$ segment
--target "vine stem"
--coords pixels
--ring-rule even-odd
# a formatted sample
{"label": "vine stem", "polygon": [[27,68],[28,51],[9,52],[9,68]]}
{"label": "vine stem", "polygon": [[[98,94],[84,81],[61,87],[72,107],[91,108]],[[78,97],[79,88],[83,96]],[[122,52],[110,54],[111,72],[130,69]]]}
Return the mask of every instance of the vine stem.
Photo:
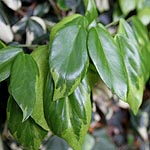
{"label": "vine stem", "polygon": [[25,47],[32,48],[34,48],[40,46],[35,44],[36,45],[31,45],[21,44],[16,46],[23,48]]}
{"label": "vine stem", "polygon": [[[119,19],[115,21],[110,23],[111,24],[109,24],[104,27],[108,28],[112,26],[114,26],[118,24],[120,19]],[[128,22],[130,22],[132,18],[133,17],[130,17],[125,20]]]}
{"label": "vine stem", "polygon": [[117,25],[119,22],[119,20],[112,22],[104,27],[108,28],[109,28],[109,27]]}

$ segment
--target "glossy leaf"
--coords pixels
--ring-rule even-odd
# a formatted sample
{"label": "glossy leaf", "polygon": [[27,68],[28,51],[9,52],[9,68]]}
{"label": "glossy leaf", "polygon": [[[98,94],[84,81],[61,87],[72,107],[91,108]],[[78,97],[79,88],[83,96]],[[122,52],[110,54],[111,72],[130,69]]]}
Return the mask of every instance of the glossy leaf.
{"label": "glossy leaf", "polygon": [[41,128],[41,127],[36,124],[32,118],[30,118],[27,120],[23,122],[22,121],[22,112],[21,110],[13,98],[9,98],[7,110],[7,117],[8,127],[11,133],[18,142],[23,146],[28,149],[32,150],[39,149],[40,145],[41,145],[42,141],[46,135],[47,133],[46,131]]}
{"label": "glossy leaf", "polygon": [[87,19],[89,23],[90,23],[95,20],[98,16],[97,10],[94,0],[84,0],[85,5],[86,7],[86,11],[85,16]]}
{"label": "glossy leaf", "polygon": [[36,101],[36,96],[37,82],[38,70],[37,66],[35,62],[31,56],[26,54],[21,54],[19,55],[18,55],[12,67],[12,70],[10,84],[10,92],[19,106],[23,112],[23,120],[26,120],[31,114]]}
{"label": "glossy leaf", "polygon": [[119,3],[122,11],[124,15],[127,15],[128,13],[136,8],[136,0],[119,0]]}
{"label": "glossy leaf", "polygon": [[[145,51],[141,46],[142,46],[141,40],[143,41],[143,45],[147,43],[148,43],[148,38],[145,30],[144,29],[143,25],[136,19],[132,18],[133,21],[132,28],[130,26],[124,19],[121,19],[119,25],[118,33],[120,33],[124,35],[126,37],[127,37],[130,42],[132,41],[132,43],[136,48],[136,49],[139,53],[141,56],[142,63],[141,64],[141,69],[143,72],[143,76],[145,76],[145,81],[147,80],[148,76],[148,71],[144,69],[146,69],[147,68],[144,63],[144,62],[147,63],[148,59],[143,58],[149,56],[147,49],[146,47]],[[140,50],[143,49],[142,51]],[[142,30],[142,34],[141,32]]]}
{"label": "glossy leaf", "polygon": [[144,89],[144,86],[145,82],[143,73],[142,64],[143,63],[139,53],[136,46],[133,44],[132,40],[126,38],[122,36],[117,36],[117,43],[118,43],[120,48],[122,52],[122,57],[123,55],[126,70],[127,74],[126,77],[128,81],[127,83],[128,87],[127,101],[129,104],[134,113],[136,114],[142,102],[143,93]]}
{"label": "glossy leaf", "polygon": [[5,47],[2,42],[0,45],[1,49],[0,50],[0,82],[4,80],[9,77],[11,71],[11,67],[13,63],[15,58],[18,54],[22,52],[22,49],[13,47]]}
{"label": "glossy leaf", "polygon": [[149,77],[149,71],[148,71],[150,67],[149,68],[150,59],[149,61],[150,56],[149,47],[149,40],[148,33],[145,27],[142,23],[137,17],[133,17],[132,20],[132,27],[137,41],[140,47],[139,51],[141,56],[142,62],[144,62],[140,65],[143,65],[143,74],[145,77],[145,83]]}
{"label": "glossy leaf", "polygon": [[140,45],[144,45],[149,42],[148,33],[146,29],[146,28],[142,23],[137,17],[133,17],[132,20],[132,27],[137,41]]}
{"label": "glossy leaf", "polygon": [[68,97],[63,98],[59,100],[55,101],[52,100],[53,90],[53,84],[52,80],[50,76],[48,76],[46,86],[44,98],[44,105],[45,117],[50,128],[53,133],[66,140],[69,145],[75,150],[77,150],[81,149],[82,143],[86,134],[87,130],[89,126],[91,115],[91,104],[90,99],[89,88],[86,82],[86,79],[83,79],[82,83],[78,86],[74,92]]}
{"label": "glossy leaf", "polygon": [[41,126],[42,127],[47,130],[49,129],[45,120],[43,106],[43,97],[44,85],[47,75],[49,69],[48,58],[48,47],[46,46],[41,46],[39,47],[33,51],[32,56],[36,62],[39,70],[39,74],[37,83],[36,96],[36,100],[33,111],[31,116],[37,124]]}
{"label": "glossy leaf", "polygon": [[88,43],[89,53],[92,60],[101,78],[109,88],[121,98],[121,99],[126,100],[127,88],[127,84],[126,73],[124,69],[124,65],[123,60],[121,57],[122,54],[114,41],[112,37],[109,33],[103,26],[99,24],[97,27],[91,28],[91,30],[89,32]]}
{"label": "glossy leaf", "polygon": [[132,41],[135,45],[139,45],[138,44],[136,40],[136,38],[132,29],[128,23],[123,19],[120,19],[118,30],[119,31],[117,32],[122,34],[131,40],[132,40]]}
{"label": "glossy leaf", "polygon": [[84,17],[83,17],[79,15],[73,15],[72,17],[68,17],[63,20],[55,26],[54,27],[51,32],[50,43],[50,52],[49,63],[51,72],[55,85],[55,87],[53,99],[56,100],[63,97],[70,95],[75,89],[79,84],[83,77],[84,77],[88,67],[89,62],[88,58],[86,42],[87,34],[86,30],[83,25],[87,23]]}

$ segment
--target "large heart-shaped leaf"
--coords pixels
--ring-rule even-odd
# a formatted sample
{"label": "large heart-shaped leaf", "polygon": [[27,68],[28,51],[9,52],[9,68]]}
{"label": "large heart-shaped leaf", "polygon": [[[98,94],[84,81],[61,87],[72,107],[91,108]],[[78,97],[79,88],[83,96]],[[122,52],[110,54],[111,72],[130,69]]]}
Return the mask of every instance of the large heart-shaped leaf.
{"label": "large heart-shaped leaf", "polygon": [[10,97],[8,103],[7,111],[7,115],[8,127],[11,133],[20,144],[26,148],[24,149],[36,150],[34,149],[39,149],[40,146],[44,137],[46,136],[47,132],[41,128],[41,127],[36,124],[32,118],[30,118],[27,120],[23,122],[22,121],[22,112],[21,110],[15,101],[12,97]]}
{"label": "large heart-shaped leaf", "polygon": [[121,52],[114,41],[112,37],[109,33],[103,26],[99,24],[98,26],[91,28],[89,32],[88,43],[89,53],[92,60],[100,76],[105,83],[112,91],[118,95],[121,99],[126,100],[127,88],[127,84],[126,74],[123,61]]}
{"label": "large heart-shaped leaf", "polygon": [[0,52],[0,82],[4,80],[9,77],[11,69],[11,67],[16,56],[17,55],[22,52],[22,49],[13,47],[6,47],[2,44],[0,44],[1,47]]}
{"label": "large heart-shaped leaf", "polygon": [[91,104],[90,99],[89,88],[86,82],[86,79],[83,79],[82,83],[78,86],[72,94],[68,97],[63,98],[59,100],[54,101],[52,100],[53,90],[53,84],[52,80],[50,76],[48,76],[46,85],[45,89],[44,102],[44,107],[45,117],[50,128],[53,133],[61,137],[67,141],[70,146],[74,148],[74,150],[80,150],[90,122],[91,114]]}
{"label": "large heart-shaped leaf", "polygon": [[134,45],[132,41],[129,39],[123,36],[119,36],[119,34],[116,38],[116,40],[119,46],[121,51],[122,51],[122,55],[123,57],[126,70],[127,74],[126,77],[128,81],[127,83],[128,87],[127,101],[129,104],[134,113],[136,114],[138,110],[140,105],[141,105],[142,101],[143,94],[145,82],[144,78],[143,69],[142,70],[143,65],[142,65],[143,63],[139,52],[137,49],[136,45]]}
{"label": "large heart-shaped leaf", "polygon": [[12,70],[10,84],[10,91],[15,100],[23,112],[23,120],[27,119],[31,114],[33,110],[34,104],[35,106],[36,97],[37,79],[38,74],[38,70],[37,66],[35,62],[31,56],[26,54],[19,54],[16,59],[12,67]]}
{"label": "large heart-shaped leaf", "polygon": [[33,111],[31,117],[32,115],[32,117],[35,121],[36,123],[42,127],[47,130],[49,129],[45,120],[43,106],[43,98],[44,84],[47,77],[48,69],[49,71],[48,57],[49,55],[48,50],[48,46],[41,46],[39,47],[33,51],[32,56],[36,62],[39,70],[39,74],[37,86],[36,93],[36,103],[35,103]]}
{"label": "large heart-shaped leaf", "polygon": [[55,84],[55,87],[53,99],[56,100],[63,97],[70,95],[75,89],[79,84],[83,77],[84,77],[88,67],[89,62],[88,57],[86,42],[87,34],[86,30],[84,26],[87,22],[86,22],[85,18],[79,15],[73,15],[72,17],[68,17],[63,20],[55,26],[54,27],[51,32],[50,43],[50,54],[49,61],[51,73]]}

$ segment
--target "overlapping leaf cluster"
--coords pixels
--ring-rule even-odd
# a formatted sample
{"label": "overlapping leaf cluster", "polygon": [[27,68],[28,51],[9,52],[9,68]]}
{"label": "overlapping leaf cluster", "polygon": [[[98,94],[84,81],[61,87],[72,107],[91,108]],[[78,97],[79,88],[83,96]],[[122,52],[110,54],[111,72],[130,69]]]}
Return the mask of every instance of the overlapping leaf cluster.
{"label": "overlapping leaf cluster", "polygon": [[[1,41],[0,46],[0,82],[6,79],[10,76],[10,81],[9,89],[10,97],[8,103],[8,125],[11,132],[14,136],[22,145],[31,149],[38,149],[39,145],[49,129],[55,134],[65,139],[72,148],[76,150],[80,150],[90,122],[91,114],[91,105],[90,96],[91,88],[94,82],[92,75],[98,73],[100,77],[109,88],[122,100],[128,103],[135,114],[136,114],[141,104],[145,84],[149,78],[150,72],[149,62],[150,52],[149,48],[150,46],[147,32],[143,24],[134,16],[131,20],[131,26],[123,19],[120,20],[117,34],[113,37],[104,26],[96,22],[97,14],[96,7],[93,0],[85,1],[87,8],[85,16],[75,14],[65,18],[55,25],[52,29],[50,35],[50,41],[48,46],[41,46],[36,49],[31,54],[24,54],[20,48],[14,47],[7,47]],[[95,71],[92,71],[91,66],[95,67]]]}

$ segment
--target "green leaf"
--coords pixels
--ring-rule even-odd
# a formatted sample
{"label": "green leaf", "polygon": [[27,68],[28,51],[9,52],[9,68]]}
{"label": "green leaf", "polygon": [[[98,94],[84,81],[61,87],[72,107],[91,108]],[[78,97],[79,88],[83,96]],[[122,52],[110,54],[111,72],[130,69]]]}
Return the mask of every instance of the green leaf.
{"label": "green leaf", "polygon": [[44,128],[46,130],[48,130],[49,129],[45,120],[43,106],[43,98],[44,84],[47,77],[47,74],[49,70],[48,57],[49,55],[48,50],[48,46],[41,46],[39,47],[33,51],[32,56],[36,62],[39,70],[39,74],[37,83],[36,96],[36,100],[33,111],[31,116],[37,124]]}
{"label": "green leaf", "polygon": [[97,138],[94,148],[91,150],[117,150],[116,146],[115,145],[112,141],[108,135],[107,131],[104,127],[103,129],[99,129],[94,131],[93,135],[95,138],[96,140]]}
{"label": "green leaf", "polygon": [[8,127],[11,133],[17,141],[18,142],[23,146],[28,149],[32,150],[39,149],[40,145],[41,145],[42,141],[46,135],[47,133],[46,131],[41,128],[41,127],[36,124],[32,118],[30,118],[27,120],[23,122],[22,121],[22,112],[21,110],[15,101],[12,97],[10,97],[8,102],[7,109],[7,117]]}
{"label": "green leaf", "polygon": [[129,104],[131,108],[135,115],[137,113],[140,106],[142,102],[143,93],[145,84],[144,76],[142,66],[143,63],[139,52],[137,48],[133,43],[132,40],[128,39],[125,37],[118,35],[116,38],[116,40],[119,46],[121,51],[122,51],[122,54],[124,61],[127,74],[126,77],[128,81],[127,83],[128,87],[128,90],[127,101]]}
{"label": "green leaf", "polygon": [[51,136],[46,142],[47,143],[43,143],[45,144],[43,145],[45,150],[72,150],[66,142],[66,141],[59,137],[55,135]]}
{"label": "green leaf", "polygon": [[4,80],[9,77],[11,69],[11,67],[15,58],[18,54],[22,52],[22,49],[13,47],[5,47],[2,42],[0,45],[1,49],[0,50],[0,82]]}
{"label": "green leaf", "polygon": [[93,0],[84,0],[85,5],[86,7],[86,11],[85,16],[87,19],[89,23],[89,24],[97,18],[98,16],[97,7],[96,9],[95,1]]}
{"label": "green leaf", "polygon": [[4,48],[5,47],[7,46],[1,41],[0,42],[0,49]]}
{"label": "green leaf", "polygon": [[46,33],[46,27],[45,23],[41,18],[36,16],[31,16],[33,17],[30,17],[27,21],[26,37],[26,44],[31,44],[35,39],[40,37],[41,36],[45,33]]}
{"label": "green leaf", "polygon": [[82,150],[92,150],[95,144],[95,140],[94,137],[89,134],[86,134],[86,136],[84,140],[83,147],[82,145]]}
{"label": "green leaf", "polygon": [[148,33],[145,27],[140,20],[136,17],[132,17],[132,27],[137,41],[140,45],[144,45],[149,42]]}
{"label": "green leaf", "polygon": [[141,56],[142,62],[144,62],[140,65],[143,65],[143,74],[145,77],[145,83],[148,80],[149,76],[149,71],[148,71],[150,67],[149,68],[150,59],[149,61],[150,56],[149,47],[149,40],[148,33],[145,27],[140,20],[136,17],[132,17],[132,27],[137,41],[140,47],[139,51]]}
{"label": "green leaf", "polygon": [[84,26],[87,22],[86,22],[85,18],[79,15],[73,15],[72,17],[68,17],[63,20],[55,26],[54,27],[51,32],[50,43],[50,52],[49,63],[51,72],[55,85],[55,87],[53,99],[56,100],[63,97],[70,95],[75,89],[79,84],[83,77],[84,77],[88,67],[89,63],[86,42],[87,34],[86,30]]}
{"label": "green leaf", "polygon": [[150,43],[148,43],[144,45],[141,49],[141,58],[143,62],[143,66],[144,64],[143,69],[143,74],[145,77],[145,82],[147,82],[148,78],[149,80],[150,74],[150,64],[149,66],[150,62],[150,58],[149,60],[150,56]]}
{"label": "green leaf", "polygon": [[127,90],[127,84],[126,74],[122,57],[120,56],[122,55],[119,49],[114,41],[112,37],[109,33],[103,26],[99,24],[97,27],[91,28],[91,30],[89,32],[88,43],[89,53],[92,60],[101,78],[108,87],[121,98],[121,99],[126,100]]}
{"label": "green leaf", "polygon": [[71,8],[71,9],[75,9],[80,3],[82,1],[78,0],[57,0],[57,4],[59,7],[60,8],[63,10],[65,10],[65,11]]}
{"label": "green leaf", "polygon": [[46,1],[47,2],[40,3],[37,5],[33,11],[33,15],[36,16],[42,17],[48,13],[50,9],[48,2]]}
{"label": "green leaf", "polygon": [[137,9],[138,11],[143,9],[147,7],[150,7],[150,1],[148,0],[137,0]]}
{"label": "green leaf", "polygon": [[15,100],[23,112],[23,120],[26,120],[31,114],[33,110],[34,104],[35,106],[36,96],[37,82],[38,70],[37,66],[35,62],[31,56],[26,54],[21,54],[19,55],[18,55],[12,67],[12,70],[10,82],[10,91]]}
{"label": "green leaf", "polygon": [[118,30],[119,31],[117,32],[122,34],[131,40],[132,40],[132,41],[135,45],[139,45],[138,44],[136,40],[136,38],[132,29],[128,23],[123,19],[120,19]]}
{"label": "green leaf", "polygon": [[52,98],[54,87],[53,89],[53,84],[52,80],[50,76],[48,76],[47,81],[46,88],[45,86],[44,105],[45,117],[50,128],[53,133],[66,140],[69,145],[75,150],[80,150],[85,136],[88,129],[91,117],[91,104],[90,99],[89,88],[86,82],[86,78],[85,80],[84,78],[82,82],[69,97],[66,97],[56,101],[53,101]]}
{"label": "green leaf", "polygon": [[92,91],[93,86],[96,84],[99,79],[99,74],[98,74],[94,65],[90,63],[89,66],[86,76],[87,76],[87,81],[90,88]]}
{"label": "green leaf", "polygon": [[144,25],[148,25],[150,22],[150,16],[149,18],[150,14],[150,6],[148,7],[146,7],[140,10],[139,10],[137,15],[138,17]]}
{"label": "green leaf", "polygon": [[120,7],[122,11],[125,16],[129,14],[128,13],[136,8],[136,0],[119,0]]}

